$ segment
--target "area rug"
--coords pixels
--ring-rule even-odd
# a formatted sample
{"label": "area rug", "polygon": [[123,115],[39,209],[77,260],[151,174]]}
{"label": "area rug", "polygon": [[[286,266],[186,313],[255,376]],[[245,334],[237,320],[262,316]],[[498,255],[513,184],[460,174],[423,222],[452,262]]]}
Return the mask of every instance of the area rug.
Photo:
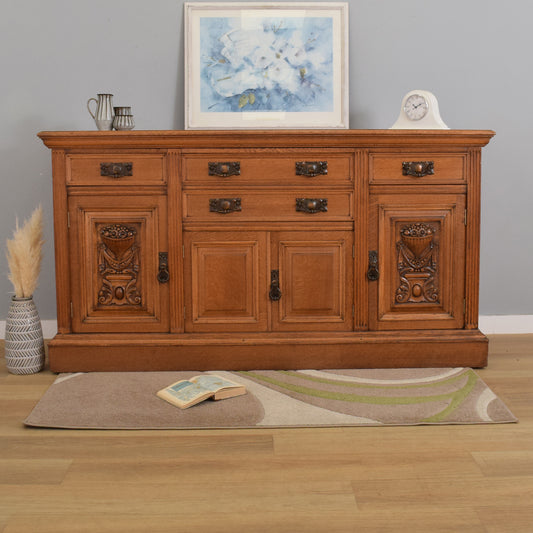
{"label": "area rug", "polygon": [[192,377],[202,372],[101,372],[60,374],[23,423],[29,426],[57,428],[129,429],[243,428],[280,427],[363,426],[506,423],[517,421],[505,405],[487,386],[471,368],[449,368],[445,369],[394,369],[209,372],[246,385],[246,395],[218,401],[208,400],[184,410],[170,404],[156,396],[156,392],[176,381]]}

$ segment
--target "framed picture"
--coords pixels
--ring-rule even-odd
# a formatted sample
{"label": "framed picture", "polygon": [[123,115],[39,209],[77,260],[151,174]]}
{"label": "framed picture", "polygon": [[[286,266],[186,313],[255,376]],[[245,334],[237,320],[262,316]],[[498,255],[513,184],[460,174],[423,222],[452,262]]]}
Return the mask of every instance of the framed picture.
{"label": "framed picture", "polygon": [[185,128],[189,129],[348,128],[348,2],[314,2],[304,3],[194,2],[185,4]]}

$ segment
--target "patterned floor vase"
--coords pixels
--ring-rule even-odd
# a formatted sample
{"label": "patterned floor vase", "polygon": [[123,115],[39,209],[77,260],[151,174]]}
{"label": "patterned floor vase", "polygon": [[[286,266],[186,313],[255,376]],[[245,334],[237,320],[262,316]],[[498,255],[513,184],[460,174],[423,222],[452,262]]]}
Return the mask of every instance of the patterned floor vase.
{"label": "patterned floor vase", "polygon": [[12,297],[11,304],[7,315],[5,337],[5,354],[7,370],[14,374],[30,374],[39,372],[43,369],[45,360],[45,351],[41,323],[33,298],[22,298]]}

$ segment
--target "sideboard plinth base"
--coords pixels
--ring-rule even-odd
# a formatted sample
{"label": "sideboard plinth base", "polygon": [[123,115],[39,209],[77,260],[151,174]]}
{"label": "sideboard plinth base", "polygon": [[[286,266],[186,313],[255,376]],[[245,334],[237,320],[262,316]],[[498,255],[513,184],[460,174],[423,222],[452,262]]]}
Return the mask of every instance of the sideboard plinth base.
{"label": "sideboard plinth base", "polygon": [[210,335],[99,335],[59,334],[48,344],[50,369],[54,372],[124,371],[141,371],[291,369],[450,367],[468,367],[481,368],[487,365],[488,340],[478,329],[472,330],[443,331],[367,332],[359,332],[348,334],[262,334],[237,336],[233,334]]}

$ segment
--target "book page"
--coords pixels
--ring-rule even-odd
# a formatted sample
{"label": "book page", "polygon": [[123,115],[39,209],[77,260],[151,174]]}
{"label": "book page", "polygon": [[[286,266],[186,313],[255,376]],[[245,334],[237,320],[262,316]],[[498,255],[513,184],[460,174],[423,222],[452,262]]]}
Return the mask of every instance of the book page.
{"label": "book page", "polygon": [[206,375],[197,376],[190,379],[195,383],[205,389],[214,392],[222,388],[231,387],[241,387],[241,385],[226,379],[220,377],[215,375]]}
{"label": "book page", "polygon": [[193,382],[189,381],[182,381],[171,386],[166,388],[165,390],[169,395],[174,397],[185,404],[199,397],[205,397],[207,390]]}

